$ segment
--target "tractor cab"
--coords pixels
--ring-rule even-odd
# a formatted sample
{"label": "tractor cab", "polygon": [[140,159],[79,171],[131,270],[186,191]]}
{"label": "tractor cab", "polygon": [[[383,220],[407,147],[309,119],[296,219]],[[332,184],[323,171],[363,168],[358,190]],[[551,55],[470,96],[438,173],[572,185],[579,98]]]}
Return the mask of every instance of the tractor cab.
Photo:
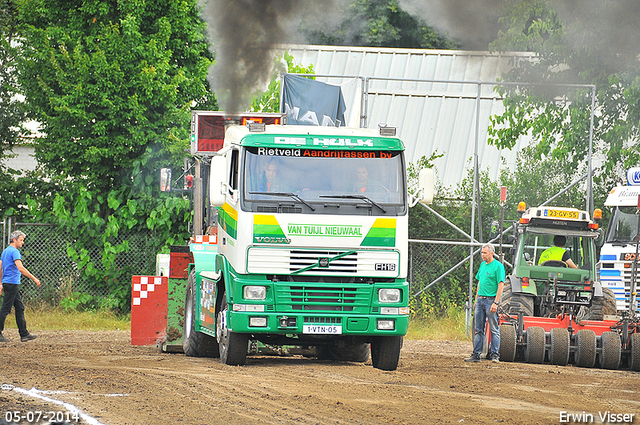
{"label": "tractor cab", "polygon": [[596,283],[596,250],[595,241],[598,236],[598,224],[592,220],[587,212],[572,208],[552,207],[540,207],[523,210],[516,231],[516,242],[514,246],[514,269],[507,282],[511,294],[520,294],[527,298],[524,302],[532,306],[526,313],[536,316],[549,316],[566,313],[570,310],[574,313],[582,306],[590,307],[592,296],[603,296],[599,287]]}

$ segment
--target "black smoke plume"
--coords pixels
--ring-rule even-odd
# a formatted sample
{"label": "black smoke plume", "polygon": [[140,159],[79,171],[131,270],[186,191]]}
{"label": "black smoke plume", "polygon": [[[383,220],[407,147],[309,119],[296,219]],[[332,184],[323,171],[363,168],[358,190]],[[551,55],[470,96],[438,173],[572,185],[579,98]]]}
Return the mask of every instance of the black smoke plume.
{"label": "black smoke plume", "polygon": [[304,42],[298,32],[302,19],[315,18],[316,23],[331,18],[336,5],[345,0],[208,0],[203,7],[204,17],[209,26],[209,37],[215,51],[215,63],[209,74],[209,79],[223,110],[230,112],[242,112],[247,108],[251,95],[259,88],[267,85],[274,65],[275,49],[280,44]]}

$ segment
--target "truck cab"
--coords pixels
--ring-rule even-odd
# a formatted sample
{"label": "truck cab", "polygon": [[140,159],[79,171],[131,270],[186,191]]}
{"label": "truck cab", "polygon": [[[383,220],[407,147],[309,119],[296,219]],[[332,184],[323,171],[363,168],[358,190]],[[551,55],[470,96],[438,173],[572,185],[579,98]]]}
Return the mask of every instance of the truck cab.
{"label": "truck cab", "polygon": [[324,127],[275,125],[254,125],[226,127],[223,147],[210,159],[209,202],[218,209],[216,247],[193,245],[194,263],[186,299],[185,353],[195,355],[217,353],[225,364],[244,364],[249,340],[277,346],[287,345],[314,347],[319,357],[362,362],[369,358],[369,346],[374,367],[391,371],[397,367],[402,341],[409,324],[409,286],[407,281],[408,233],[408,200],[403,143],[386,126],[376,130]]}
{"label": "truck cab", "polygon": [[[612,290],[615,295],[618,312],[629,311],[630,298],[634,270],[633,263],[636,258],[637,246],[640,239],[640,229],[638,225],[638,198],[640,194],[640,167],[628,169],[627,176],[628,185],[614,187],[610,192],[605,202],[605,206],[610,207],[611,215],[604,237],[604,242],[601,248],[599,268],[600,278],[603,286]],[[636,283],[640,277],[640,271],[636,266],[635,273]],[[632,309],[637,312],[638,308],[637,304]]]}

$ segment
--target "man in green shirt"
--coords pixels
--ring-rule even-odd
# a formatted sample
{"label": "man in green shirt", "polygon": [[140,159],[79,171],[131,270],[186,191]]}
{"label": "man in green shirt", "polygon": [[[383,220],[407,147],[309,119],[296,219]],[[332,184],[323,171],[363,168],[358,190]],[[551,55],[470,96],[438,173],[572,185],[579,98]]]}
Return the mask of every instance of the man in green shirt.
{"label": "man in green shirt", "polygon": [[499,356],[500,336],[498,324],[498,316],[497,312],[504,285],[505,275],[505,270],[503,264],[494,259],[495,247],[491,244],[485,244],[481,251],[481,256],[483,260],[475,277],[478,281],[478,286],[476,300],[474,306],[474,333],[473,352],[471,356],[464,360],[468,362],[479,362],[485,334],[485,325],[488,320],[491,336],[490,352],[489,357],[494,363],[499,363]]}

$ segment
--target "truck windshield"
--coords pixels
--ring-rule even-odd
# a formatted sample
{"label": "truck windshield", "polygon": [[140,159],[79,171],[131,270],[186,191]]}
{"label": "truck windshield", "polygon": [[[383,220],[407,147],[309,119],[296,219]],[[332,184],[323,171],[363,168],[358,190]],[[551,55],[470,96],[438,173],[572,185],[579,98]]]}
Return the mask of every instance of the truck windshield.
{"label": "truck windshield", "polygon": [[638,235],[638,217],[636,213],[636,207],[624,207],[616,207],[613,211],[606,234],[606,238],[605,243],[613,243],[618,242],[625,243],[637,241]]}
{"label": "truck windshield", "polygon": [[[244,157],[244,174],[242,178],[243,208],[252,211],[260,211],[273,210],[314,214],[342,214],[397,215],[404,214],[406,210],[406,189],[404,181],[404,165],[402,153],[397,151],[374,151],[287,149],[271,149],[246,147]],[[295,194],[295,196],[269,196],[268,192]],[[276,155],[281,151],[290,155]]]}

